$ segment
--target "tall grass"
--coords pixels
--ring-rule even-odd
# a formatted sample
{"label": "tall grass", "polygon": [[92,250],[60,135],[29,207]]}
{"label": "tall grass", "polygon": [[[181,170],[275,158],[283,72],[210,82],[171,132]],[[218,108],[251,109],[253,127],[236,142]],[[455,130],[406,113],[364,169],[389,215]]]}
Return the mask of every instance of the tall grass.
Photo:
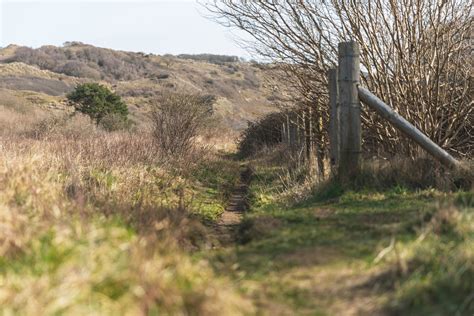
{"label": "tall grass", "polygon": [[426,221],[422,226],[417,240],[407,244],[400,243],[394,246],[395,251],[388,252],[387,260],[391,265],[392,272],[395,277],[392,281],[395,289],[394,299],[389,303],[389,309],[393,312],[405,315],[471,315],[474,311],[474,295],[473,291],[474,277],[474,217],[474,192],[466,192],[458,195],[456,201],[442,203],[427,213]]}
{"label": "tall grass", "polygon": [[53,118],[40,114],[34,117],[2,111],[0,119],[10,118],[9,124],[0,131],[0,292],[0,314],[75,314],[80,315],[207,314],[211,315],[238,314],[252,311],[252,306],[237,294],[229,281],[215,276],[206,262],[192,259],[188,250],[211,245],[206,229],[192,214],[199,214],[200,206],[194,202],[205,196],[203,185],[192,177],[192,168],[200,168],[197,162],[185,164],[189,170],[178,169],[159,160],[152,138],[146,131],[108,133],[98,129],[83,117],[60,116]]}
{"label": "tall grass", "polygon": [[359,174],[343,185],[340,184],[337,178],[337,168],[333,174],[328,160],[324,162],[326,172],[323,174],[313,160],[305,159],[301,152],[294,152],[284,145],[269,147],[263,147],[258,153],[254,154],[252,158],[257,165],[271,166],[277,175],[279,181],[272,181],[272,188],[278,192],[278,200],[287,205],[298,203],[322,194],[330,188],[341,193],[345,190],[390,190],[397,187],[403,190],[410,190],[435,189],[445,192],[461,190],[470,190],[474,188],[474,160],[461,161],[461,167],[457,169],[448,169],[444,167],[430,157],[421,157],[414,159],[403,157],[394,157],[390,160],[382,159],[367,159],[362,162]]}

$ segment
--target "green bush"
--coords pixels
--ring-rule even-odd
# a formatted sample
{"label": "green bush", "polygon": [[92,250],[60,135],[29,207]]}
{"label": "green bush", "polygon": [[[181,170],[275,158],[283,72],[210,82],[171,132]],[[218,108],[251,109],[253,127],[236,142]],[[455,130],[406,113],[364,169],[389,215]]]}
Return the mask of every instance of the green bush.
{"label": "green bush", "polygon": [[114,117],[114,121],[121,120],[125,123],[128,119],[128,109],[126,105],[122,100],[121,97],[111,91],[105,86],[95,83],[85,83],[76,87],[76,89],[67,96],[68,100],[72,102],[76,110],[77,111],[87,115],[99,125],[106,117]]}

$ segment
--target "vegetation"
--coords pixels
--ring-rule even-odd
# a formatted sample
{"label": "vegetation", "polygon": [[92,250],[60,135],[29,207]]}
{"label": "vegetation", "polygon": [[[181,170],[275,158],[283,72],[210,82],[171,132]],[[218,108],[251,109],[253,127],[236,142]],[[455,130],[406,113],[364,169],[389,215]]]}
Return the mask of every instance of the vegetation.
{"label": "vegetation", "polygon": [[213,109],[214,97],[210,96],[187,95],[179,94],[170,94],[159,100],[152,112],[153,130],[155,141],[162,153],[173,159],[179,159],[183,157],[189,157],[191,151],[194,147],[195,139],[211,117]]}
{"label": "vegetation", "polygon": [[[472,119],[470,67],[464,62],[471,24],[472,4],[462,0],[399,2],[376,0],[353,5],[346,0],[249,2],[222,0],[210,6],[226,22],[252,34],[258,52],[276,63],[251,66],[231,56],[201,55],[163,56],[113,51],[75,42],[65,43],[64,47],[45,46],[38,49],[10,46],[0,51],[0,145],[3,162],[0,167],[0,314],[91,315],[474,315],[474,180],[472,154]],[[327,108],[326,69],[335,64],[337,41],[356,38],[363,46],[364,83],[442,146],[464,159],[462,170],[446,170],[422,154],[390,127],[364,112],[364,161],[359,173],[342,184],[329,172],[332,166],[327,158]],[[229,132],[243,129],[238,145]],[[269,102],[286,110],[277,113],[267,108]],[[129,114],[138,125],[126,130]],[[239,212],[243,205],[251,207],[244,213]],[[289,121],[300,129],[286,127]],[[297,139],[295,147],[286,139]]]}
{"label": "vegetation", "polygon": [[266,313],[272,310],[285,314],[402,313],[408,315],[431,314],[449,314],[470,315],[474,307],[469,295],[472,291],[472,233],[473,192],[444,193],[426,186],[423,190],[406,184],[431,180],[415,179],[424,173],[392,174],[390,184],[388,174],[375,174],[351,189],[339,187],[336,183],[315,184],[304,177],[309,171],[289,175],[286,150],[260,152],[258,159],[251,160],[255,175],[251,187],[251,209],[239,227],[237,246],[220,247],[214,228],[238,182],[240,165],[236,161],[202,150],[177,167],[174,161],[162,162],[153,134],[142,131],[105,133],[81,115],[32,119],[30,112],[24,114],[4,109],[1,135],[3,154],[8,162],[0,172],[3,189],[0,193],[0,205],[3,228],[1,235],[0,281],[3,285],[0,299],[1,313],[81,314],[85,312],[98,314],[139,313],[232,315]]}
{"label": "vegetation", "polygon": [[471,67],[464,64],[472,22],[472,2],[453,0],[435,4],[431,1],[395,2],[379,0],[355,4],[349,1],[255,2],[213,1],[208,7],[222,24],[242,29],[254,39],[251,45],[258,54],[279,63],[283,79],[288,81],[286,91],[294,101],[284,105],[289,114],[288,119],[303,132],[304,137],[296,150],[280,143],[283,114],[272,114],[251,124],[242,135],[240,147],[244,156],[251,157],[256,168],[251,209],[240,226],[239,237],[242,246],[217,252],[211,261],[222,274],[230,274],[254,301],[259,312],[277,311],[283,314],[350,315],[469,315],[474,312],[472,251],[473,233],[473,172],[452,172],[439,167],[392,127],[388,126],[372,113],[363,111],[364,165],[361,173],[343,186],[329,176],[327,133],[329,113],[327,70],[337,64],[338,43],[352,39],[360,44],[364,84],[436,142],[459,157],[472,158],[472,144]]}
{"label": "vegetation", "polygon": [[77,86],[75,90],[67,95],[68,100],[73,103],[76,110],[77,111],[87,115],[98,124],[102,124],[109,129],[114,129],[120,124],[125,125],[128,119],[128,106],[122,101],[121,97],[109,90],[106,86],[95,83],[86,83]]}
{"label": "vegetation", "polygon": [[[299,102],[301,107],[312,120],[312,132],[305,126],[306,134],[314,132],[313,142],[315,148],[325,148],[329,121],[327,71],[337,64],[338,43],[351,39],[358,42],[361,48],[360,59],[364,71],[363,84],[437,143],[453,153],[469,159],[473,154],[473,129],[474,111],[472,105],[472,67],[464,62],[470,52],[473,4],[470,0],[450,0],[439,2],[424,0],[415,2],[379,0],[354,3],[350,0],[306,1],[299,2],[277,1],[270,3],[263,1],[214,1],[208,2],[207,7],[223,25],[239,28],[250,35],[251,39],[248,44],[258,54],[279,63],[282,72],[280,88]],[[363,111],[365,151],[388,158],[396,154],[413,157],[418,155],[417,147],[393,127],[385,125],[375,113]],[[321,161],[327,158],[325,150],[316,153]]]}
{"label": "vegetation", "polygon": [[228,279],[216,276],[206,261],[192,258],[190,251],[218,243],[200,219],[215,220],[222,211],[225,200],[221,194],[234,178],[238,166],[231,162],[226,163],[211,155],[201,155],[188,164],[186,172],[179,172],[175,167],[162,164],[157,156],[152,135],[145,133],[135,134],[119,132],[105,133],[92,124],[82,115],[60,117],[31,123],[31,113],[12,115],[9,111],[0,113],[10,118],[2,126],[1,137],[4,159],[9,162],[0,171],[3,188],[0,194],[0,215],[3,229],[0,234],[0,281],[2,288],[0,299],[0,313],[27,314],[101,314],[110,315],[119,313],[138,314],[239,314],[252,311],[252,305],[238,294]]}
{"label": "vegetation", "polygon": [[[253,195],[251,209],[239,229],[241,246],[217,251],[211,260],[221,275],[233,275],[234,280],[256,304],[259,312],[264,314],[272,309],[282,314],[353,315],[377,314],[430,315],[470,315],[474,310],[474,302],[471,297],[473,268],[472,264],[473,220],[473,192],[444,193],[434,189],[409,189],[401,185],[382,187],[360,186],[356,189],[343,188],[333,181],[313,186],[305,198],[296,203],[288,201],[285,166],[282,159],[277,164],[269,153],[254,161],[255,175],[251,188]],[[302,185],[304,181],[294,181],[291,190]],[[399,183],[404,178],[400,174]]]}
{"label": "vegetation", "polygon": [[[39,104],[42,98],[48,100],[48,105],[53,103],[56,108],[62,108],[64,94],[70,93],[78,85],[89,82],[96,82],[107,86],[122,98],[129,108],[131,121],[143,127],[151,124],[149,115],[157,99],[168,94],[213,95],[216,99],[213,110],[222,123],[222,133],[215,135],[226,139],[225,142],[236,137],[247,125],[247,121],[255,119],[263,113],[274,111],[273,102],[267,99],[270,95],[280,98],[279,92],[272,90],[266,79],[273,71],[271,67],[257,68],[246,62],[227,62],[222,65],[205,61],[184,59],[173,56],[164,56],[116,51],[80,43],[68,43],[61,47],[47,46],[36,49],[12,45],[0,51],[0,89],[6,89],[13,93],[17,91],[34,91]],[[46,64],[41,63],[43,59],[48,60]],[[57,64],[57,67],[44,66]],[[23,51],[28,52],[22,58]],[[80,69],[75,73],[77,66]]]}
{"label": "vegetation", "polygon": [[194,55],[190,54],[181,54],[177,56],[178,58],[195,60],[200,61],[204,61],[220,65],[227,63],[234,63],[239,61],[239,57],[235,56],[220,55],[210,54],[198,54]]}
{"label": "vegetation", "polygon": [[241,136],[239,143],[239,153],[245,157],[249,157],[259,152],[262,147],[273,147],[283,141],[281,128],[286,119],[285,115],[282,113],[272,113],[255,122],[249,122],[247,129],[245,129]]}
{"label": "vegetation", "polygon": [[63,47],[45,46],[35,49],[27,47],[22,47],[16,50],[15,54],[8,59],[7,62],[20,62],[31,65],[35,65],[42,69],[77,77],[86,78],[96,80],[102,79],[111,80],[132,80],[155,75],[160,73],[161,69],[159,65],[151,60],[146,58],[140,54],[115,51],[110,49],[104,49],[80,43],[69,43]]}

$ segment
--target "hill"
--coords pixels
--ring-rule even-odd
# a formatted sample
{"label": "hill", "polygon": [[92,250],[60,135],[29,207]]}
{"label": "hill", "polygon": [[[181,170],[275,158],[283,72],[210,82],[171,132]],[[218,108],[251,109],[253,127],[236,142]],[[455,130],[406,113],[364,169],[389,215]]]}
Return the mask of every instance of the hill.
{"label": "hill", "polygon": [[3,95],[18,95],[18,91],[26,91],[34,93],[40,104],[46,103],[59,106],[66,93],[72,90],[78,83],[94,81],[105,83],[110,86],[125,99],[136,121],[141,122],[146,119],[150,101],[166,92],[195,93],[216,96],[216,101],[214,111],[231,132],[238,132],[247,126],[246,122],[274,110],[271,101],[280,97],[266,79],[272,77],[273,70],[270,66],[242,61],[235,57],[206,54],[197,55],[163,56],[141,53],[117,51],[75,42],[67,42],[63,47],[45,46],[36,49],[13,45],[0,49],[0,86]]}

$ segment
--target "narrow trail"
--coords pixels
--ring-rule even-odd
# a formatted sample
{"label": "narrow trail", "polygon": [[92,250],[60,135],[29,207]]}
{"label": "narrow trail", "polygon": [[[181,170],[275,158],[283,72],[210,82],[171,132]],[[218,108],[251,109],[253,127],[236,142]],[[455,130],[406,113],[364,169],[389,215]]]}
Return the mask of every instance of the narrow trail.
{"label": "narrow trail", "polygon": [[217,227],[219,238],[221,245],[227,245],[235,242],[237,238],[238,230],[240,224],[243,218],[244,213],[248,210],[248,199],[249,187],[252,177],[253,172],[250,166],[244,165],[241,172],[239,181],[229,201],[226,209],[222,214],[217,224]]}

